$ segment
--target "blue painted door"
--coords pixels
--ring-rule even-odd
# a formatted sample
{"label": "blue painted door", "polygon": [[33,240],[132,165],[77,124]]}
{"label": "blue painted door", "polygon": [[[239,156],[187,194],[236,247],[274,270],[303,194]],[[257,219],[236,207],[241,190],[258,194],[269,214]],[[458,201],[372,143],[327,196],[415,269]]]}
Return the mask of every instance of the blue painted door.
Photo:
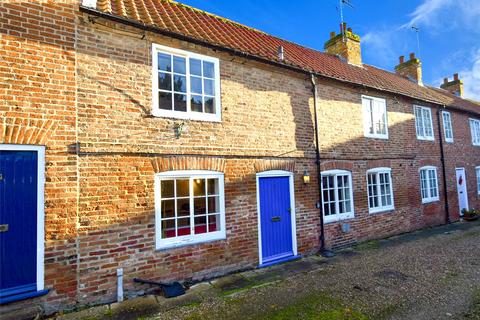
{"label": "blue painted door", "polygon": [[37,226],[37,152],[29,151],[0,151],[0,271],[0,298],[36,290],[36,276]]}
{"label": "blue painted door", "polygon": [[270,263],[276,260],[280,260],[293,255],[292,235],[291,212],[289,177],[261,177],[259,180],[260,217],[261,227],[262,264]]}

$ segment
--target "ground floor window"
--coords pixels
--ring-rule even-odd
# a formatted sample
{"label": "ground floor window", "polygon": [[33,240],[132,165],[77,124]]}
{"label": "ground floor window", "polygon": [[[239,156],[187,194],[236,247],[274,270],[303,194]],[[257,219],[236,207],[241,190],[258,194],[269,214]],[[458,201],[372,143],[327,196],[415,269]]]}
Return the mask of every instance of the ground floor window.
{"label": "ground floor window", "polygon": [[424,167],[420,168],[420,175],[421,189],[422,203],[426,203],[435,201],[439,200],[438,186],[437,171],[435,167]]}
{"label": "ground floor window", "polygon": [[155,186],[156,224],[156,240],[158,249],[225,238],[225,216],[224,193],[224,177],[222,173],[207,171],[171,171],[173,172],[160,173],[156,175]]}
{"label": "ground floor window", "polygon": [[391,168],[376,168],[367,171],[367,184],[368,196],[369,212],[372,213],[390,210],[394,209],[393,196],[393,192],[391,178]]}
{"label": "ground floor window", "polygon": [[329,171],[321,172],[322,188],[322,200],[324,219],[325,223],[346,219],[354,218],[352,182],[352,177],[350,171],[340,170],[333,170]]}

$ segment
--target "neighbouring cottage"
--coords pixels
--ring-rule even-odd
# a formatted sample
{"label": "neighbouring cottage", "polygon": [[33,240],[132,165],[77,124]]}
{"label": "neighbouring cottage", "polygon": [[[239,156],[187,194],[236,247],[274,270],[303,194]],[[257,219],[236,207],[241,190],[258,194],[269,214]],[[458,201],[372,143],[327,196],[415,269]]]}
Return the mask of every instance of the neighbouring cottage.
{"label": "neighbouring cottage", "polygon": [[361,63],[361,39],[343,24],[339,34],[333,32],[325,45],[325,53],[309,49],[183,4],[165,0],[74,0],[66,1],[1,2],[0,7],[0,219],[0,312],[5,313],[37,305],[49,313],[78,306],[116,300],[117,269],[123,269],[125,290],[131,296],[146,288],[131,281],[135,277],[158,280],[200,280],[242,269],[269,265],[316,252],[322,247],[333,248],[458,220],[463,208],[480,207],[480,103],[462,98],[463,85],[457,74],[438,89],[422,84],[421,61],[412,54],[406,62],[402,55],[394,73]]}

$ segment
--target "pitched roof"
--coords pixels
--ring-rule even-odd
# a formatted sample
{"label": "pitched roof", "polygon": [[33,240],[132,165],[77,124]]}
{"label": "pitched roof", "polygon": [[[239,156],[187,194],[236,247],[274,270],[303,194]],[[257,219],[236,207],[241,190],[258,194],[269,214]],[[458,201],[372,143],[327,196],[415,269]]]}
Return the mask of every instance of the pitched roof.
{"label": "pitched roof", "polygon": [[[334,79],[407,96],[420,100],[463,109],[471,112],[480,113],[480,103],[456,97],[445,90],[419,85],[394,73],[365,64],[361,67],[348,64],[337,57],[284,40],[225,18],[170,0],[97,0],[96,11],[112,17],[133,21],[165,31],[220,47],[230,49],[263,59],[283,64]],[[279,46],[284,46],[284,61],[278,61],[277,51]]]}

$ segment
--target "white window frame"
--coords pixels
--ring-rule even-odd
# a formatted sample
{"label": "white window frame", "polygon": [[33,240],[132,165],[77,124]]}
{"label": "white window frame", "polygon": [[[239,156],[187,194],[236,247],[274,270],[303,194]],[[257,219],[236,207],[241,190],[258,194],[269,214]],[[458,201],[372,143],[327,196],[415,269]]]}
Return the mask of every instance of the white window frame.
{"label": "white window frame", "polygon": [[[214,57],[207,56],[187,51],[156,44],[152,44],[152,115],[159,117],[164,117],[190,120],[194,120],[214,122],[221,122],[220,79],[220,72],[219,59]],[[159,108],[158,93],[158,53],[162,53],[184,57],[186,60],[186,81],[187,111],[164,110]],[[191,99],[190,76],[190,66],[189,59],[191,58],[198,59],[213,63],[215,76],[214,83],[215,89],[214,100],[215,113],[213,114],[202,112],[195,112],[191,111]]]}
{"label": "white window frame", "polygon": [[[220,172],[203,170],[183,170],[181,171],[169,171],[155,174],[154,184],[155,204],[155,213],[156,249],[160,250],[207,242],[226,239],[225,209],[224,186],[224,174]],[[193,204],[193,179],[210,179],[214,178],[218,179],[219,184],[220,226],[220,231],[210,232],[211,233],[194,234],[162,239],[161,208],[161,203],[160,184],[162,180],[168,180],[175,179],[178,178],[188,178],[190,181],[190,191],[189,193],[191,213],[192,212]],[[193,221],[194,215],[190,214],[190,224],[191,228],[194,226]]]}
{"label": "white window frame", "polygon": [[[452,121],[452,117],[450,112],[446,111],[442,111],[442,118],[444,133],[445,141],[449,143],[453,143],[454,139]],[[450,137],[448,137],[448,133],[450,133]]]}
{"label": "white window frame", "polygon": [[[435,140],[434,136],[435,136],[434,132],[431,108],[417,105],[412,106],[414,110],[415,124],[415,129],[416,135],[418,140],[422,140],[433,141]],[[429,120],[430,120],[428,124],[430,125],[432,135],[427,137],[426,133],[426,129],[425,127],[426,123],[423,114],[424,111],[427,111],[429,115]],[[423,133],[419,135],[419,125],[418,121],[422,120],[422,128]],[[421,111],[422,115],[421,119],[418,119],[416,111],[418,109],[422,110]]]}
{"label": "white window frame", "polygon": [[478,166],[474,169],[476,170],[477,186],[477,194],[480,195],[480,166]]}
{"label": "white window frame", "polygon": [[[377,213],[394,210],[394,203],[393,184],[391,172],[391,168],[385,167],[380,167],[378,168],[374,168],[367,170],[366,174],[367,186],[367,201],[369,209],[369,213],[374,214],[372,213]],[[389,189],[391,197],[391,205],[381,206],[381,205],[377,207],[373,208],[370,207],[370,196],[368,186],[368,176],[371,174],[375,174],[377,183],[374,185],[377,190],[378,203],[381,204],[381,200],[380,183],[379,174],[388,174],[389,178]]]}
{"label": "white window frame", "polygon": [[[440,192],[438,182],[438,177],[437,168],[433,166],[424,166],[419,169],[420,187],[420,193],[422,201],[422,204],[430,203],[432,202],[439,201],[439,196]],[[428,172],[432,169],[435,173],[435,179],[436,185],[435,185],[437,192],[437,196],[432,197],[430,193],[431,189],[430,180],[428,176]],[[426,170],[426,180],[428,197],[424,198],[423,197],[422,190],[421,171],[424,171],[422,170]]]}
{"label": "white window frame", "polygon": [[480,146],[480,120],[471,118],[469,119],[471,132],[472,141],[472,145],[476,146]]}
{"label": "white window frame", "polygon": [[338,189],[336,176],[341,175],[348,175],[349,179],[350,198],[351,204],[351,208],[350,212],[325,216],[324,209],[324,204],[325,200],[322,194],[322,211],[324,223],[329,223],[336,222],[349,219],[353,219],[355,215],[354,212],[355,211],[354,206],[353,189],[352,172],[345,170],[340,170],[334,169],[336,170],[329,170],[321,172],[322,193],[324,189],[323,186],[323,176],[335,176],[334,180],[335,208],[336,212],[339,212],[339,205],[337,189]]}
{"label": "white window frame", "polygon": [[[370,138],[385,139],[389,139],[388,126],[388,118],[386,100],[382,98],[372,97],[373,96],[361,95],[364,121],[364,136]],[[366,104],[367,101],[372,103],[379,102],[383,103],[383,120],[385,123],[385,134],[379,133],[373,133],[373,134],[369,132],[369,122],[371,119],[367,116],[371,113],[367,109],[369,106],[371,109],[371,104]],[[375,114],[374,115],[372,111],[373,122],[374,132],[375,130],[375,123],[381,115]]]}

